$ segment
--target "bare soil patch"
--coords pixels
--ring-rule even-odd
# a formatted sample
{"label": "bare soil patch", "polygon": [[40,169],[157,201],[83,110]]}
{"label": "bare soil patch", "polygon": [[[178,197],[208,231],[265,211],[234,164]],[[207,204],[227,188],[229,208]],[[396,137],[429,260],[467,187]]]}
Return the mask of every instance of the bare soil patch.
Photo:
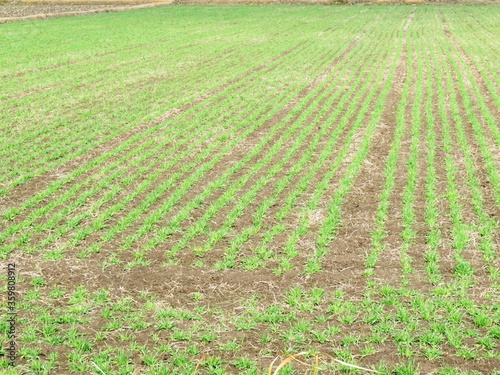
{"label": "bare soil patch", "polygon": [[139,9],[171,4],[174,2],[169,0],[156,1],[152,0],[114,1],[99,0],[95,1],[91,0],[87,1],[59,1],[52,3],[42,1],[38,2],[36,1],[23,1],[22,3],[12,2],[0,4],[0,23],[24,21],[63,17],[69,16],[84,15]]}

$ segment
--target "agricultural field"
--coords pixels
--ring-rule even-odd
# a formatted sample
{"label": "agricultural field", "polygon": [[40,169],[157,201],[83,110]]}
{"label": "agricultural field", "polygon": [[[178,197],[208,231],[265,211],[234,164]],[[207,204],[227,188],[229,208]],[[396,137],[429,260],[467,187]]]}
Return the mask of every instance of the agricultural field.
{"label": "agricultural field", "polygon": [[0,25],[0,255],[1,259],[0,374],[184,374],[369,374],[369,370],[384,374],[500,374],[500,8],[483,6],[176,6]]}

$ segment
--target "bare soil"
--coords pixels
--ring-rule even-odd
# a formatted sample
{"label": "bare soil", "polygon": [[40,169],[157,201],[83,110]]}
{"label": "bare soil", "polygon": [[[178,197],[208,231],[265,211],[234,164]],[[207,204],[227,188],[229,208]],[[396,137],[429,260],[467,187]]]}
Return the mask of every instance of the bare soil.
{"label": "bare soil", "polygon": [[92,14],[130,10],[171,4],[174,1],[164,0],[160,1],[148,0],[137,0],[109,1],[103,0],[91,1],[62,1],[52,2],[54,3],[39,1],[41,2],[33,1],[0,3],[0,23],[24,21],[42,19]]}

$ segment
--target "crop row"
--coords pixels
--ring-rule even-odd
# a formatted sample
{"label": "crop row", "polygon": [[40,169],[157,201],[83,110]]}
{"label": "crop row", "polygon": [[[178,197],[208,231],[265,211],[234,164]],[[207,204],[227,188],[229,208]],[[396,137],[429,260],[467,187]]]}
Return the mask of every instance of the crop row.
{"label": "crop row", "polygon": [[[429,28],[409,26],[405,79],[395,117],[396,125],[394,138],[385,163],[385,183],[379,195],[379,204],[372,233],[372,247],[366,258],[365,276],[373,276],[376,270],[384,273],[384,269],[378,262],[381,254],[385,254],[389,246],[394,246],[394,236],[388,237],[387,223],[402,223],[400,254],[403,286],[410,283],[409,275],[417,271],[412,264],[417,260],[418,266],[423,265],[430,283],[436,285],[442,283],[443,277],[440,267],[453,256],[452,275],[459,285],[472,285],[483,277],[480,271],[484,266],[488,271],[489,284],[498,278],[498,266],[495,260],[498,248],[494,238],[498,235],[499,223],[493,214],[498,210],[497,189],[498,168],[494,156],[498,151],[488,136],[492,124],[481,120],[491,115],[484,98],[488,93],[483,90],[481,96],[474,96],[478,83],[470,65],[447,31],[440,18],[426,20]],[[426,202],[422,220],[416,210],[416,199]],[[406,182],[401,186],[396,185],[396,176],[405,174]],[[425,254],[419,254],[417,243],[425,242],[427,249]],[[443,27],[443,33],[438,35],[426,31]],[[415,229],[425,223],[425,234]],[[451,230],[447,231],[445,222],[450,222]],[[399,209],[402,217],[395,216]],[[477,257],[482,253],[482,261]]]}
{"label": "crop row", "polygon": [[[151,139],[143,143],[137,143],[147,138],[165,125],[161,124],[156,127],[151,128],[145,133],[135,136],[110,153],[93,160],[88,164],[76,170],[69,176],[52,185],[46,190],[38,194],[28,201],[20,208],[11,209],[4,215],[7,219],[11,220],[22,211],[35,206],[47,196],[54,196],[54,193],[64,186],[67,190],[49,204],[35,210],[28,218],[9,227],[2,235],[3,240],[10,236],[32,226],[43,215],[47,215],[51,210],[64,204],[65,208],[60,210],[42,225],[38,227],[31,235],[32,236],[43,231],[52,231],[56,225],[60,225],[62,219],[96,195],[105,185],[111,192],[105,196],[104,201],[109,201],[120,191],[119,184],[110,184],[123,175],[128,177],[128,184],[132,183],[134,178],[126,174],[127,167],[117,168],[122,163],[128,161],[134,155],[142,154],[131,167],[137,167],[157,152],[161,148],[162,144],[154,148],[152,153],[148,154],[142,153],[153,144]],[[41,242],[42,247],[47,245],[71,229],[75,227],[85,218],[102,205],[103,201],[99,201],[90,212],[85,212],[78,216],[71,219],[66,227],[62,226],[47,239]],[[106,160],[111,156],[115,157],[128,150],[128,153],[124,154],[114,163],[107,166],[102,172],[93,173],[91,179],[85,180],[69,189],[67,183],[88,172]],[[15,247],[27,242],[30,234],[25,232],[16,243],[12,243],[5,253],[9,252]],[[154,200],[159,198],[168,185],[163,184],[162,189],[153,194]],[[135,175],[137,177],[153,167],[149,167],[145,170],[140,168]],[[86,185],[92,189],[82,191],[76,200],[75,195]],[[148,207],[147,200],[140,205],[143,213]],[[176,129],[181,129],[178,134],[185,131],[181,122]],[[175,175],[169,181],[171,187],[176,182]],[[97,185],[92,181],[99,181],[102,176],[108,176]],[[87,234],[78,233],[77,238],[83,239]],[[246,88],[242,82],[238,88],[252,89],[252,86]],[[229,91],[227,95],[238,95],[238,93]],[[173,164],[167,164],[165,171]],[[178,154],[177,161],[183,160]],[[215,107],[212,112],[219,113]],[[183,172],[188,172],[190,168],[186,168]],[[96,224],[97,229],[103,224]],[[145,222],[146,227],[152,223]],[[200,118],[205,119],[202,112]],[[194,166],[196,160],[189,165]],[[252,117],[249,117],[248,122],[252,121]],[[70,198],[73,202],[68,205]],[[226,151],[232,148],[227,146]],[[303,51],[299,49],[296,54]],[[256,95],[261,94],[257,90]],[[222,101],[225,105],[229,103]],[[194,178],[202,176],[199,174]],[[181,142],[176,148],[182,145]],[[267,115],[272,116],[272,113]]]}
{"label": "crop row", "polygon": [[[272,39],[278,50],[269,48],[261,43],[248,42],[246,48],[225,45],[221,55],[219,43],[207,43],[214,50],[208,50],[206,39],[186,50],[189,55],[175,55],[179,61],[191,61],[193,54],[207,56],[193,72],[189,66],[183,69],[167,61],[160,65],[152,59],[144,57],[139,64],[128,57],[121,60],[130,61],[130,71],[121,67],[116,71],[126,77],[126,82],[115,75],[113,84],[109,85],[109,79],[102,79],[103,91],[90,82],[84,91],[92,94],[89,99],[76,95],[78,102],[69,102],[56,92],[51,94],[52,106],[45,97],[40,99],[43,105],[37,113],[27,119],[28,127],[15,121],[15,112],[9,114],[9,122],[14,121],[16,125],[7,130],[7,134],[14,129],[21,129],[14,142],[9,141],[3,152],[9,155],[4,166],[6,170],[2,175],[2,182],[11,181],[4,189],[9,189],[25,182],[34,176],[42,174],[116,137],[127,129],[132,129],[141,122],[146,122],[160,115],[167,110],[178,107],[197,98],[189,91],[195,86],[197,90],[213,91],[220,83],[220,78],[229,75],[228,82],[239,77],[250,70],[248,65],[239,63],[252,48],[252,63],[254,67],[272,56],[293,46],[291,39],[285,40],[279,34]],[[178,49],[184,40],[174,38],[170,49]],[[30,104],[22,107],[29,108],[34,106],[32,98],[25,98]],[[21,146],[28,142],[33,145],[33,150]],[[23,106],[24,102],[13,102],[12,106]],[[158,45],[156,50],[163,51],[164,46]],[[150,88],[156,95],[152,95],[145,88]],[[82,90],[77,87],[72,91],[77,93]],[[59,142],[46,142],[57,138]],[[163,53],[168,56],[173,55],[168,51]],[[60,74],[72,74],[69,70]],[[61,105],[61,99],[68,103]],[[46,110],[55,111],[51,115]],[[13,148],[18,149],[14,156]],[[106,67],[106,60],[101,63]],[[5,137],[6,142],[12,137]]]}

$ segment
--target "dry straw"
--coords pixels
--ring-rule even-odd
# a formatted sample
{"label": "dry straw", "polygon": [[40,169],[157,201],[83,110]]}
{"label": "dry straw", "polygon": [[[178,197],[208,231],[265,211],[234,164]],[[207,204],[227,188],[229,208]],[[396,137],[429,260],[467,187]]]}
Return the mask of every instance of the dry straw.
{"label": "dry straw", "polygon": [[[319,370],[320,356],[328,357],[331,360],[344,366],[368,372],[374,373],[378,373],[378,371],[362,367],[345,362],[337,359],[325,353],[321,353],[314,356],[315,364],[311,365],[304,362],[299,359],[301,357],[308,354],[308,352],[299,352],[301,353],[294,354],[287,357],[281,361],[273,372],[273,368],[275,363],[281,356],[278,356],[272,361],[269,367],[267,375],[279,375],[279,371],[285,366],[290,363],[294,361],[299,362],[299,363],[308,367],[312,367],[313,375],[317,375]],[[196,375],[197,371],[201,364],[208,356],[208,353],[199,360],[193,373],[193,375]]]}

